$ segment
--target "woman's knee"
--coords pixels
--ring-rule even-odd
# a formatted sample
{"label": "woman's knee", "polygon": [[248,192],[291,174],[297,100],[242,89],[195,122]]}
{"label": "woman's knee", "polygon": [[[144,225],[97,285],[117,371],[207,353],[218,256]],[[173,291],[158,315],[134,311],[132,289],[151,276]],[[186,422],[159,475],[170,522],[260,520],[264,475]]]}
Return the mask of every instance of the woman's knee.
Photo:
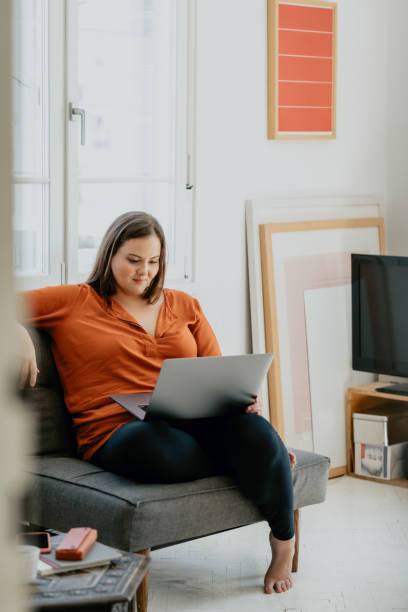
{"label": "woman's knee", "polygon": [[136,470],[141,478],[146,481],[152,482],[171,483],[191,480],[210,475],[211,466],[209,461],[195,440],[186,433],[173,428],[164,421],[154,421],[147,423],[139,423],[139,426],[127,431],[120,442],[124,445],[120,452],[122,464],[124,459],[131,468],[132,472]]}
{"label": "woman's knee", "polygon": [[261,415],[247,413],[236,417],[235,416],[232,424],[232,428],[236,434],[249,438],[258,437],[277,437],[277,432],[269,422]]}
{"label": "woman's knee", "polygon": [[105,444],[95,454],[95,459],[101,465],[110,465],[114,468],[125,463],[142,465],[143,462],[155,455],[159,446],[159,438],[157,430],[159,426],[152,427],[151,424],[140,421],[133,421],[123,425],[115,431]]}
{"label": "woman's knee", "polygon": [[258,454],[259,453],[278,454],[284,445],[279,435],[273,427],[264,417],[254,414],[245,414],[237,417],[229,430],[230,438],[234,444],[239,445],[242,450],[247,449]]}
{"label": "woman's knee", "polygon": [[134,428],[123,441],[125,445],[125,454],[130,461],[143,462],[144,464],[149,463],[158,467],[165,464],[166,459],[176,443],[177,436],[173,434],[167,423],[163,421],[156,421],[152,422],[144,422],[138,423],[139,427]]}

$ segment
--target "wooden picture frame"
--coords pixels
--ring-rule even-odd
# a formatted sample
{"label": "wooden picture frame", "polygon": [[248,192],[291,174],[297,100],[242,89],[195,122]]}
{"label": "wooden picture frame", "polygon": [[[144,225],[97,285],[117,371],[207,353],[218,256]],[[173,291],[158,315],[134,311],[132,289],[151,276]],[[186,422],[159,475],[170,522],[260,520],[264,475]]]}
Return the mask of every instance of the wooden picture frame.
{"label": "wooden picture frame", "polygon": [[336,137],[337,26],[337,3],[321,0],[268,0],[268,139],[328,139]]}
{"label": "wooden picture frame", "polygon": [[[288,223],[272,223],[259,225],[266,351],[275,354],[268,376],[268,386],[270,421],[289,446],[328,455],[332,458],[331,476],[346,473],[345,394],[348,387],[370,381],[365,373],[353,373],[351,367],[351,304],[350,289],[351,273],[350,252],[385,253],[384,219],[378,217],[365,219],[345,219]],[[325,336],[337,333],[334,351]],[[325,370],[319,379],[319,366]],[[330,380],[335,381],[330,389]]]}

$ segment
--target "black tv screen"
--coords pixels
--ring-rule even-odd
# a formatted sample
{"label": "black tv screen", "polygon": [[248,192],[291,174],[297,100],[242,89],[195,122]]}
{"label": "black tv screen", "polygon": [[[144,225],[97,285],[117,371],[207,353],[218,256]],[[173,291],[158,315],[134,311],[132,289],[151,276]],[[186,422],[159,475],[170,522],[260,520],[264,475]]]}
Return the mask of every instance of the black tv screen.
{"label": "black tv screen", "polygon": [[352,369],[397,376],[408,377],[408,257],[352,254]]}

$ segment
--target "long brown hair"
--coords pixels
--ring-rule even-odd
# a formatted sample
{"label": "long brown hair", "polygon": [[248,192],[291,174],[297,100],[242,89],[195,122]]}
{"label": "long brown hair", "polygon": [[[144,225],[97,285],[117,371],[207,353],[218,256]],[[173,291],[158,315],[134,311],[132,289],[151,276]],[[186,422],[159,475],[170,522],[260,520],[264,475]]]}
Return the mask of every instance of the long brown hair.
{"label": "long brown hair", "polygon": [[165,261],[166,245],[164,232],[158,221],[152,216],[144,212],[132,211],[123,214],[116,218],[107,230],[103,238],[97,254],[95,264],[87,282],[100,296],[104,298],[107,304],[111,306],[111,297],[116,291],[116,283],[112,271],[111,262],[113,257],[121,246],[129,239],[149,236],[154,234],[159,238],[161,247],[158,272],[141,296],[152,304],[158,300],[163,288],[166,266]]}

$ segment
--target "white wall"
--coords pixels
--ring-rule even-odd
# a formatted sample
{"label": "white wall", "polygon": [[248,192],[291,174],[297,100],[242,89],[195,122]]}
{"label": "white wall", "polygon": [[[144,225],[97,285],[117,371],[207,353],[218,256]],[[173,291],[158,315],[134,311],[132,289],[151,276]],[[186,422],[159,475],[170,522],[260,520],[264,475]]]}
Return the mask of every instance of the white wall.
{"label": "white wall", "polygon": [[388,254],[408,256],[408,242],[407,238],[408,218],[408,170],[407,166],[408,152],[408,84],[407,80],[408,48],[406,40],[408,17],[408,2],[404,0],[390,0],[387,7],[388,17],[387,79],[388,92],[388,135],[387,150],[388,172],[388,209],[387,232]]}
{"label": "white wall", "polygon": [[266,103],[267,71],[266,0],[197,0],[197,164],[196,168],[197,244],[197,276],[200,300],[219,339],[224,353],[232,354],[250,351],[249,310],[245,242],[244,202],[250,195],[386,195],[386,5],[389,0],[338,0],[338,53],[337,136],[335,140],[307,141],[270,141],[266,140],[267,110]]}

